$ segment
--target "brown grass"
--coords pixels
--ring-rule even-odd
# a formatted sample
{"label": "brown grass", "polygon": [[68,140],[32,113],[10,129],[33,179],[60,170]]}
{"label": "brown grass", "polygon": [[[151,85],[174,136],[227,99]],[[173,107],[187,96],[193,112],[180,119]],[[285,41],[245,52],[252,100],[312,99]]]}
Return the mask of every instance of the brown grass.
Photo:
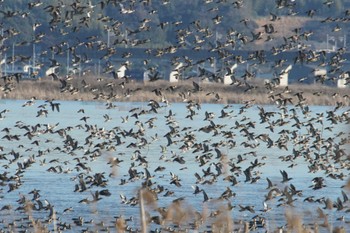
{"label": "brown grass", "polygon": [[[160,221],[155,223],[167,232],[187,232],[191,229],[196,230],[201,230],[206,229],[211,231],[209,232],[243,232],[247,233],[252,232],[265,232],[266,225],[263,227],[254,225],[252,221],[249,222],[238,219],[234,221],[232,217],[232,212],[237,210],[229,208],[225,201],[220,199],[213,199],[203,204],[202,209],[202,213],[193,210],[191,206],[184,200],[177,200],[172,203],[166,208],[161,208],[157,207],[157,202],[154,198],[154,194],[148,188],[143,188],[139,190],[140,194],[140,209],[144,209],[140,211],[143,229],[142,232],[146,232],[145,229],[148,229],[151,223],[150,218],[143,217],[141,215],[150,216],[150,212],[158,209]],[[328,216],[325,216],[324,223],[318,224],[316,218],[314,223],[307,223],[303,222],[303,215],[297,209],[291,208],[286,208],[285,215],[286,224],[283,228],[283,232],[308,233],[314,233],[319,232],[319,228],[325,229],[330,232],[346,232],[344,227],[336,227],[332,229],[328,220]],[[278,226],[269,225],[271,232],[282,232]]]}
{"label": "brown grass", "polygon": [[[149,232],[150,224],[156,224],[158,228],[168,232],[189,232],[189,230],[194,230],[201,231],[205,229],[211,232],[265,232],[265,228],[256,228],[253,223],[241,220],[234,221],[231,216],[232,212],[237,210],[229,208],[222,199],[212,200],[203,204],[203,209],[202,213],[193,210],[191,206],[182,199],[174,201],[167,207],[158,208],[157,200],[154,192],[148,188],[141,188],[138,190],[140,203],[139,201],[141,225],[141,232]],[[283,232],[308,233],[318,232],[318,226],[317,222],[309,224],[303,223],[303,218],[297,210],[286,209],[285,214],[286,223]],[[57,216],[54,211],[50,221],[44,221],[33,218],[33,209],[34,205],[31,201],[27,201],[26,206],[24,210],[28,217],[29,225],[27,230],[37,233],[42,233],[49,232],[50,225],[54,227],[53,232],[59,232],[56,223]],[[127,223],[122,215],[115,220],[114,225],[118,232],[129,232],[127,229]],[[343,227],[335,227],[332,232],[346,232]],[[270,226],[272,232],[282,232],[278,227],[273,231],[274,226]],[[8,226],[8,230],[16,231],[16,229]],[[151,216],[151,212],[158,212],[158,214]],[[98,222],[96,222],[96,230],[99,230]],[[322,227],[330,228],[328,225]],[[210,213],[207,209],[212,209]]]}
{"label": "brown grass", "polygon": [[[171,83],[161,80],[145,83],[130,81],[126,84],[124,80],[103,79],[98,82],[96,77],[89,76],[82,78],[76,77],[72,80],[68,80],[68,87],[62,89],[59,81],[54,81],[46,79],[40,80],[23,80],[18,83],[13,82],[10,91],[5,89],[9,84],[3,83],[0,93],[2,99],[29,99],[34,96],[36,99],[49,100],[53,99],[58,100],[106,101],[127,102],[146,102],[152,99],[159,102],[180,102],[195,101],[201,103],[242,104],[249,102],[257,104],[273,104],[277,97],[292,98],[292,103],[298,103],[295,93],[302,92],[307,104],[312,105],[335,105],[339,102],[346,106],[349,106],[348,89],[340,89],[319,84],[309,85],[297,85],[293,84],[288,87],[288,91],[283,87],[275,87],[272,92],[267,90],[261,79],[248,80],[249,85],[254,86],[254,89],[249,89],[245,84],[239,85],[225,85],[218,83],[206,83],[200,80],[195,80],[203,90],[194,92],[193,80],[183,80],[176,83]],[[88,87],[82,86],[82,80],[90,86]],[[160,94],[156,95],[155,90],[158,90]],[[123,82],[126,85],[122,87]],[[171,91],[170,87],[174,88]]]}
{"label": "brown grass", "polygon": [[281,16],[279,20],[272,22],[270,19],[270,17],[260,18],[254,21],[260,26],[257,30],[258,31],[263,31],[263,25],[271,23],[273,24],[276,30],[275,36],[278,37],[286,36],[286,37],[290,36],[296,33],[293,33],[293,30],[297,28],[301,28],[305,25],[304,24],[311,20],[310,19],[310,18],[305,17],[289,16]]}
{"label": "brown grass", "polygon": [[[253,33],[264,32],[264,28],[263,25],[272,24],[274,28],[274,33],[270,34],[264,34],[262,39],[254,41],[255,49],[270,49],[274,46],[276,46],[276,41],[279,43],[284,43],[284,38],[289,38],[294,35],[296,35],[295,29],[304,28],[305,24],[313,20],[322,20],[315,17],[311,19],[307,17],[289,16],[280,16],[280,19],[275,21],[271,21],[270,17],[264,17],[254,20],[258,26]],[[268,35],[274,39],[269,42],[266,41]]]}

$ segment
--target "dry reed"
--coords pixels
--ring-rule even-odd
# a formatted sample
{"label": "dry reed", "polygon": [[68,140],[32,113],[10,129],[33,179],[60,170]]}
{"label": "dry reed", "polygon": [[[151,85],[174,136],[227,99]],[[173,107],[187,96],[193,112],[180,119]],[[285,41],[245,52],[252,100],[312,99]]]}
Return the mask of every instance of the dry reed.
{"label": "dry reed", "polygon": [[[157,201],[157,195],[151,188],[143,187],[138,190],[139,200],[141,232],[149,232],[152,228],[151,224],[155,224],[166,232],[187,232],[192,229],[195,232],[208,231],[216,233],[225,232],[260,232],[264,231],[294,233],[312,233],[319,232],[318,228],[320,227],[328,229],[328,232],[342,233],[347,231],[342,227],[336,227],[332,230],[331,223],[328,223],[328,215],[322,216],[323,222],[319,224],[316,219],[314,223],[303,224],[303,218],[298,210],[292,209],[286,209],[285,215],[286,225],[282,228],[276,227],[275,231],[271,225],[269,230],[263,223],[263,227],[255,225],[254,221],[233,220],[232,213],[235,209],[230,208],[226,201],[221,199],[213,199],[207,202],[203,203],[201,213],[192,209],[191,205],[183,199],[174,200],[168,207],[159,207]],[[38,233],[43,233],[50,232],[50,225],[54,226],[52,232],[58,232],[57,217],[53,207],[51,213],[48,218],[43,220],[37,219],[32,215],[35,210],[35,206],[31,201],[27,200],[23,207],[30,223],[27,230]],[[128,227],[125,219],[122,216],[115,219],[114,226],[118,232],[128,232]],[[12,226],[7,226],[8,230],[16,231],[16,225]],[[151,216],[155,212],[159,214]],[[96,222],[96,229],[98,232],[98,227]]]}
{"label": "dry reed", "polygon": [[[176,83],[172,83],[162,80],[146,83],[130,81],[127,84],[124,80],[102,79],[98,79],[92,76],[87,76],[83,78],[76,77],[69,81],[68,87],[62,89],[59,81],[53,81],[46,78],[41,80],[22,80],[18,83],[12,83],[12,90],[3,89],[0,93],[2,99],[29,99],[33,97],[37,99],[48,100],[52,99],[59,100],[103,101],[128,102],[146,102],[152,99],[169,103],[176,102],[186,102],[190,100],[202,103],[239,104],[245,104],[248,100],[260,105],[269,104],[274,104],[273,95],[281,94],[285,97],[291,98],[293,103],[298,103],[295,93],[303,93],[307,104],[312,105],[327,105],[334,106],[340,103],[343,105],[348,106],[350,102],[348,94],[348,88],[342,89],[318,84],[308,85],[302,85],[292,84],[288,86],[288,92],[285,92],[285,87],[275,87],[273,93],[267,90],[262,80],[257,79],[249,81],[250,88],[244,85],[239,86],[231,85],[226,85],[219,83],[207,83],[196,80],[202,89],[201,91],[195,91],[192,84],[193,80],[182,80]],[[87,83],[89,87],[84,87],[82,82]]]}

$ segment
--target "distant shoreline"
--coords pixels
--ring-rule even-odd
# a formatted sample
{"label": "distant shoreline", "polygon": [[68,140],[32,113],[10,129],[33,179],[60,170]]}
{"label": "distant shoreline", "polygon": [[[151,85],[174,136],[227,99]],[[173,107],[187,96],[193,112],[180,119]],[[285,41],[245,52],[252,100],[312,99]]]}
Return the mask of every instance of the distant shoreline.
{"label": "distant shoreline", "polygon": [[1,99],[21,99],[25,100],[33,98],[45,100],[66,100],[89,101],[124,102],[147,102],[150,100],[154,100],[158,102],[182,102],[193,101],[201,103],[242,104],[249,102],[260,105],[279,104],[280,99],[286,99],[287,104],[297,104],[300,100],[297,93],[302,93],[303,98],[305,98],[304,104],[311,105],[323,105],[334,106],[341,103],[344,106],[350,106],[349,92],[349,88],[342,89],[318,84],[306,85],[297,85],[293,84],[287,87],[276,87],[272,90],[268,90],[264,85],[263,81],[255,79],[248,82],[251,87],[244,86],[226,85],[218,83],[209,83],[199,82],[201,91],[194,91],[193,80],[180,81],[177,83],[171,83],[166,81],[160,80],[145,83],[120,80],[105,78],[99,81],[95,78],[91,77],[85,77],[83,78],[72,78],[64,89],[61,82],[47,79],[37,80],[22,80],[8,84],[1,82]]}

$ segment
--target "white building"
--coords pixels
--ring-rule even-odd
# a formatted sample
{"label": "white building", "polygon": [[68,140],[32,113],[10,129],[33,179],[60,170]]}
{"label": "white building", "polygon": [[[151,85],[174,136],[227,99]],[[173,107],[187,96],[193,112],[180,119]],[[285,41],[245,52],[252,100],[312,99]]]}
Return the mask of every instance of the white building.
{"label": "white building", "polygon": [[350,77],[348,72],[346,72],[339,76],[339,79],[337,81],[337,87],[340,88],[344,88],[349,87],[350,79],[349,81]]}
{"label": "white building", "polygon": [[169,76],[169,82],[178,82],[179,79],[182,74],[181,69],[183,67],[183,63],[180,62],[170,73]]}
{"label": "white building", "polygon": [[290,66],[287,66],[287,68],[281,71],[279,77],[280,81],[279,86],[285,87],[283,86],[288,86],[288,83],[289,73],[292,68],[292,65],[288,65]]}
{"label": "white building", "polygon": [[1,65],[1,75],[4,76],[14,74],[18,74],[18,73],[22,75],[22,78],[29,78],[35,76],[37,76],[40,70],[40,67],[34,67],[34,69],[32,65],[13,64],[10,65],[2,62]]}
{"label": "white building", "polygon": [[237,67],[239,65],[235,64],[230,68],[230,71],[226,72],[224,76],[223,83],[226,85],[231,85],[233,81],[232,80],[231,76],[234,71]]}

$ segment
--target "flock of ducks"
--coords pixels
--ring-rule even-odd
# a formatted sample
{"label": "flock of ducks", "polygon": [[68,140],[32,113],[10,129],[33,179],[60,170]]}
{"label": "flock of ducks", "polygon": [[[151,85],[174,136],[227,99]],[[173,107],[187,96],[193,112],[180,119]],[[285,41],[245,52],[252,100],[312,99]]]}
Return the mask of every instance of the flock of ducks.
{"label": "flock of ducks", "polygon": [[[184,104],[148,103],[131,105],[119,103],[114,109],[108,109],[108,104],[103,105],[96,114],[93,108],[65,109],[69,107],[69,103],[56,100],[41,101],[34,98],[23,103],[14,102],[15,108],[2,110],[4,128],[1,132],[3,144],[1,151],[2,166],[0,196],[3,204],[0,209],[1,227],[5,231],[23,231],[37,229],[44,232],[54,229],[59,232],[70,231],[117,231],[135,232],[148,230],[158,232],[180,232],[189,230],[212,231],[219,229],[230,232],[267,231],[283,232],[297,225],[306,232],[326,232],[335,229],[339,232],[345,232],[350,222],[346,215],[350,210],[349,198],[348,156],[349,134],[341,129],[350,125],[350,111],[342,107],[331,107],[320,112],[308,110],[307,100],[300,97],[302,102],[295,105],[256,106],[252,100],[243,105],[204,105],[192,100]],[[300,214],[310,213],[308,217],[294,222],[277,216],[293,211]],[[45,189],[51,185],[44,182],[53,182],[52,192],[64,192],[68,206],[62,206],[56,194]],[[11,114],[17,115],[18,110],[26,113],[27,118],[13,122]],[[99,209],[99,204],[116,214],[112,220]],[[139,213],[135,208],[144,209],[142,215],[147,228],[141,227]],[[42,177],[54,175],[50,181]],[[40,179],[44,186],[31,179]],[[306,174],[301,178],[295,171]],[[116,204],[123,214],[114,209]],[[247,196],[253,196],[255,200],[248,200]],[[82,210],[88,206],[88,214]],[[75,106],[84,106],[77,102]],[[275,218],[276,224],[270,224]],[[207,212],[201,208],[209,208]]]}
{"label": "flock of ducks", "polygon": [[[135,39],[139,33],[151,30],[151,20],[146,17],[137,29],[128,29],[129,40],[117,40],[110,46],[93,36],[74,44],[60,43],[49,48],[55,55],[62,54],[67,45],[71,53],[73,66],[90,62],[89,58],[78,53],[81,47],[94,48],[105,53],[100,60],[106,63],[104,72],[114,77],[103,87],[104,91],[91,89],[91,85],[82,78],[78,85],[71,76],[63,77],[53,69],[49,75],[60,83],[59,91],[74,94],[82,91],[94,93],[94,99],[107,104],[94,112],[85,108],[67,110],[69,103],[54,99],[40,100],[34,97],[11,110],[5,109],[0,112],[1,123],[5,127],[1,130],[0,209],[0,232],[46,232],[50,231],[113,232],[186,232],[191,231],[206,232],[287,232],[296,228],[298,232],[346,232],[349,228],[350,203],[348,197],[350,186],[348,174],[350,109],[346,109],[349,97],[345,94],[336,105],[320,112],[312,110],[302,92],[278,87],[278,78],[264,85],[274,107],[257,106],[254,99],[246,100],[240,105],[221,105],[220,92],[207,92],[206,95],[213,95],[219,105],[202,105],[196,96],[206,91],[200,82],[194,81],[188,90],[180,93],[183,104],[176,105],[167,101],[167,94],[178,91],[176,86],[155,89],[149,102],[133,106],[117,104],[116,100],[140,93],[143,88],[133,89],[128,77],[119,77],[110,59],[117,53],[116,45],[125,43],[129,46],[138,46],[148,43],[147,39]],[[119,14],[133,16],[138,5],[151,9],[148,15],[157,14],[150,0],[128,1],[107,0],[94,4],[76,0],[71,5],[60,1],[54,5],[47,5],[39,0],[28,3],[28,8],[22,12],[0,11],[6,20],[18,17],[26,18],[30,12],[39,9],[51,16],[49,24],[52,31],[59,31],[62,35],[77,32],[82,27],[89,27],[95,13],[109,7],[119,9]],[[242,64],[252,60],[261,65],[267,61],[263,51],[252,52],[248,57],[234,56],[226,51],[237,43],[246,44],[253,43],[268,35],[267,40],[272,40],[276,30],[273,23],[281,17],[273,14],[272,21],[251,37],[229,29],[225,43],[219,42],[211,48],[228,67],[230,62]],[[151,56],[160,57],[166,54],[176,54],[176,50],[184,46],[188,37],[195,33],[194,51],[203,49],[205,38],[212,37],[212,31],[198,20],[181,29],[182,22],[160,22],[158,28],[177,27],[177,46],[145,51]],[[319,62],[341,71],[345,51],[341,48],[327,61],[324,52],[299,50],[295,63]],[[291,50],[310,37],[309,33],[296,30],[294,35],[285,39],[283,45],[272,48],[276,54]],[[247,70],[242,77],[236,77],[231,68],[226,68],[235,86],[247,86],[247,93],[257,88],[249,83],[256,75]],[[2,92],[6,94],[12,91],[21,80],[20,73],[3,76]],[[108,16],[99,15],[98,21],[105,22],[107,29],[118,35],[122,23]],[[173,56],[172,65],[184,62],[183,70],[204,62],[194,61],[187,57]],[[52,175],[56,189],[70,200],[51,195],[44,181]],[[296,1],[277,0],[276,9],[286,9],[295,13]],[[105,208],[115,211],[115,205],[121,209],[116,215],[99,217],[98,207],[100,203]],[[7,28],[1,36],[2,43],[20,33],[14,28]],[[211,8],[213,25],[219,25],[223,18],[215,8]],[[235,11],[245,7],[245,0],[232,1]],[[202,2],[211,7],[228,2],[206,0]],[[38,32],[33,39],[38,43],[47,35]],[[160,79],[156,70],[150,77],[150,83]],[[51,59],[50,69],[61,66],[57,60]],[[131,54],[124,54],[125,66],[129,66]],[[322,3],[327,7],[332,8],[335,1],[327,0]],[[123,91],[123,95],[116,95],[114,91],[117,84]],[[301,171],[310,176],[301,178],[297,175]],[[12,122],[12,111],[20,120]],[[314,17],[316,11],[308,11],[308,17]],[[165,8],[171,1],[162,0],[162,4]],[[34,23],[34,31],[41,26]],[[301,213],[306,215],[305,219],[299,218]],[[249,20],[242,20],[245,25],[249,24]],[[69,206],[61,207],[67,201]],[[282,61],[275,66],[282,66]],[[210,61],[214,58],[203,58]]]}

